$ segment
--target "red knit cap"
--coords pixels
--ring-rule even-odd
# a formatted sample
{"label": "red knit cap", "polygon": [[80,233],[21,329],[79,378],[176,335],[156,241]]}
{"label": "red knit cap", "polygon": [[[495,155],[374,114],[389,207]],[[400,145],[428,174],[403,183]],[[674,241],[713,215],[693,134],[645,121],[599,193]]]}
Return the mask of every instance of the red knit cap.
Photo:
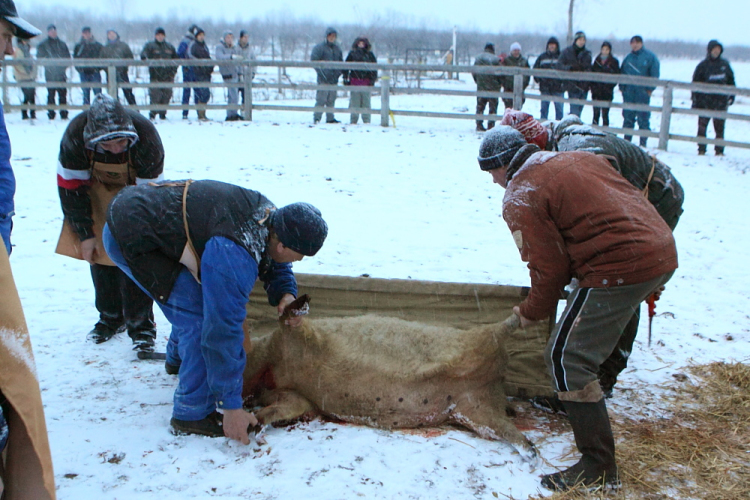
{"label": "red knit cap", "polygon": [[509,126],[521,133],[529,144],[535,144],[543,150],[547,147],[548,134],[546,128],[529,114],[521,111],[511,109],[507,109],[500,124]]}

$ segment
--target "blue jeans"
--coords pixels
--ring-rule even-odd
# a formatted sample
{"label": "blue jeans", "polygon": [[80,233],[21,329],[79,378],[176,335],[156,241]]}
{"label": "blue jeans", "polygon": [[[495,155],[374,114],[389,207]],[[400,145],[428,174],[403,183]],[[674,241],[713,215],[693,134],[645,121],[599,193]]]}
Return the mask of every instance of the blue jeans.
{"label": "blue jeans", "polygon": [[[183,87],[182,102],[181,100],[182,105],[188,105],[190,101],[191,91],[191,87]],[[183,82],[194,82],[195,80],[194,74],[190,71],[186,71],[183,67]],[[187,117],[189,112],[186,108],[183,112],[183,116]]]}
{"label": "blue jeans", "polygon": [[[630,129],[634,128],[636,121],[638,124],[638,128],[641,130],[650,130],[650,111],[638,111],[623,109],[623,128]],[[648,137],[640,136],[640,144],[643,148],[646,146]],[[627,142],[632,140],[632,135],[625,135],[624,138]]]}
{"label": "blue jeans", "polygon": [[0,213],[0,237],[2,237],[4,243],[9,257],[12,251],[10,238],[13,226],[12,221],[12,214],[4,214]]}
{"label": "blue jeans", "polygon": [[[97,71],[96,73],[87,73],[79,72],[81,82],[90,82],[101,83],[102,81],[100,72]],[[83,98],[83,105],[90,105],[90,97],[92,88],[87,87],[82,88]],[[93,87],[94,96],[100,94],[103,90],[99,87]]]}
{"label": "blue jeans", "polygon": [[[201,347],[201,338],[203,323],[203,301],[202,288],[185,267],[177,279],[166,304],[157,302],[172,328],[167,350],[167,361],[173,364],[180,364],[179,383],[174,395],[173,417],[180,420],[194,421],[203,419],[216,409],[216,400],[208,386],[206,366]],[[135,279],[121,252],[120,248],[106,224],[102,236],[105,250],[113,262],[148,294],[148,293]]]}
{"label": "blue jeans", "polygon": [[[554,102],[555,114],[555,120],[560,120],[563,118],[564,110],[564,102]],[[540,118],[544,120],[548,119],[549,109],[550,105],[550,101],[541,100],[541,113]],[[559,92],[561,93],[545,94],[555,97],[564,97],[564,92]]]}

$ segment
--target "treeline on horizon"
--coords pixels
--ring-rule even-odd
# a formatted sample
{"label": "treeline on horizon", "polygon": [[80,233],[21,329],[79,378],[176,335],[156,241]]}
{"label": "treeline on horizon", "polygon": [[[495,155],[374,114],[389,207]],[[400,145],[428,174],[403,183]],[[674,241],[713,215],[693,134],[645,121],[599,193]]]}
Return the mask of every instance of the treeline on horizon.
{"label": "treeline on horizon", "polygon": [[[191,24],[196,24],[206,31],[206,41],[212,52],[224,32],[231,29],[237,38],[240,30],[248,30],[251,43],[259,59],[280,59],[293,60],[308,59],[312,47],[323,40],[327,24],[317,19],[297,18],[288,13],[250,19],[241,22],[220,21],[209,18],[188,19],[183,16],[156,16],[148,20],[139,19],[123,21],[123,17],[115,14],[94,14],[77,9],[59,7],[37,9],[23,13],[23,17],[42,30],[43,34],[31,42],[34,46],[46,37],[46,27],[51,23],[56,25],[59,37],[71,48],[79,41],[82,26],[90,26],[94,35],[100,42],[105,43],[107,29],[115,29],[124,41],[134,47],[144,44],[153,39],[155,27],[161,26],[167,31],[167,41],[177,46]],[[358,35],[368,37],[380,62],[403,62],[408,53],[410,62],[415,62],[415,55],[420,50],[428,49],[434,58],[434,51],[447,51],[452,45],[453,34],[451,29],[436,29],[403,17],[396,12],[372,17],[368,24],[335,24],[342,49],[345,55]],[[566,45],[566,33],[494,33],[475,31],[464,31],[459,28],[457,46],[457,63],[468,66],[489,41],[495,44],[497,53],[508,52],[512,42],[520,42],[525,56],[536,56],[544,52],[549,36],[557,36],[563,49]],[[667,41],[645,39],[645,46],[660,57],[699,59],[705,58],[708,39],[715,38],[721,41],[720,34],[707,34],[707,40],[702,43],[673,40]],[[731,61],[750,61],[750,46],[724,45],[724,56]],[[615,57],[621,58],[630,52],[629,39],[610,39]],[[596,56],[604,38],[589,36],[587,46]]]}

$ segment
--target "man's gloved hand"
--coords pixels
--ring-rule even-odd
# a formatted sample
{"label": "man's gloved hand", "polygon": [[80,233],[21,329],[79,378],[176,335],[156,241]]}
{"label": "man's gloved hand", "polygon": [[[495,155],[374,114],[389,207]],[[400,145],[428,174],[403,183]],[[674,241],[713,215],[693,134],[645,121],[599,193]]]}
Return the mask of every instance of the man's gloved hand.
{"label": "man's gloved hand", "polygon": [[348,79],[344,79],[343,81],[343,85],[345,86],[349,86],[350,84],[350,80]]}

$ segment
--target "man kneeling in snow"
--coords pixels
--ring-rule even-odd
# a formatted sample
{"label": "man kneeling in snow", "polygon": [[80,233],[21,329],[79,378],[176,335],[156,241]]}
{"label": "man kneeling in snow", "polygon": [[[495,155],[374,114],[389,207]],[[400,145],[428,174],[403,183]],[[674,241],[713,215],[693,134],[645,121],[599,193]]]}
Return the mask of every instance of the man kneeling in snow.
{"label": "man kneeling in snow", "polygon": [[[225,436],[249,445],[248,426],[257,424],[254,414],[242,410],[243,371],[246,361],[243,324],[248,300],[256,279],[263,280],[270,304],[278,307],[279,315],[298,293],[291,263],[316,254],[327,236],[327,225],[316,208],[306,203],[296,203],[278,209],[261,193],[230,184],[206,180],[140,185],[123,189],[110,204],[103,236],[105,249],[115,264],[156,300],[172,326],[167,352],[167,373],[179,373],[179,382],[175,393],[172,426],[177,433],[199,434],[214,437]],[[298,326],[302,318],[286,320],[292,326]]]}
{"label": "man kneeling in snow", "polygon": [[503,204],[503,214],[524,261],[528,263],[532,285],[528,297],[513,310],[521,317],[522,326],[547,318],[553,311],[564,287],[575,277],[579,282],[551,336],[545,352],[545,358],[555,389],[567,412],[582,459],[565,471],[543,476],[542,485],[550,489],[565,490],[580,482],[587,486],[615,487],[619,485],[613,437],[603,394],[597,376],[600,367],[616,346],[625,326],[640,302],[663,286],[677,267],[677,253],[671,230],[644,196],[610,166],[605,158],[588,152],[550,153],[541,151],[537,145],[526,143],[522,134],[508,126],[500,126],[487,133],[481,144],[478,160],[481,169],[490,173],[494,182],[506,189]]}

